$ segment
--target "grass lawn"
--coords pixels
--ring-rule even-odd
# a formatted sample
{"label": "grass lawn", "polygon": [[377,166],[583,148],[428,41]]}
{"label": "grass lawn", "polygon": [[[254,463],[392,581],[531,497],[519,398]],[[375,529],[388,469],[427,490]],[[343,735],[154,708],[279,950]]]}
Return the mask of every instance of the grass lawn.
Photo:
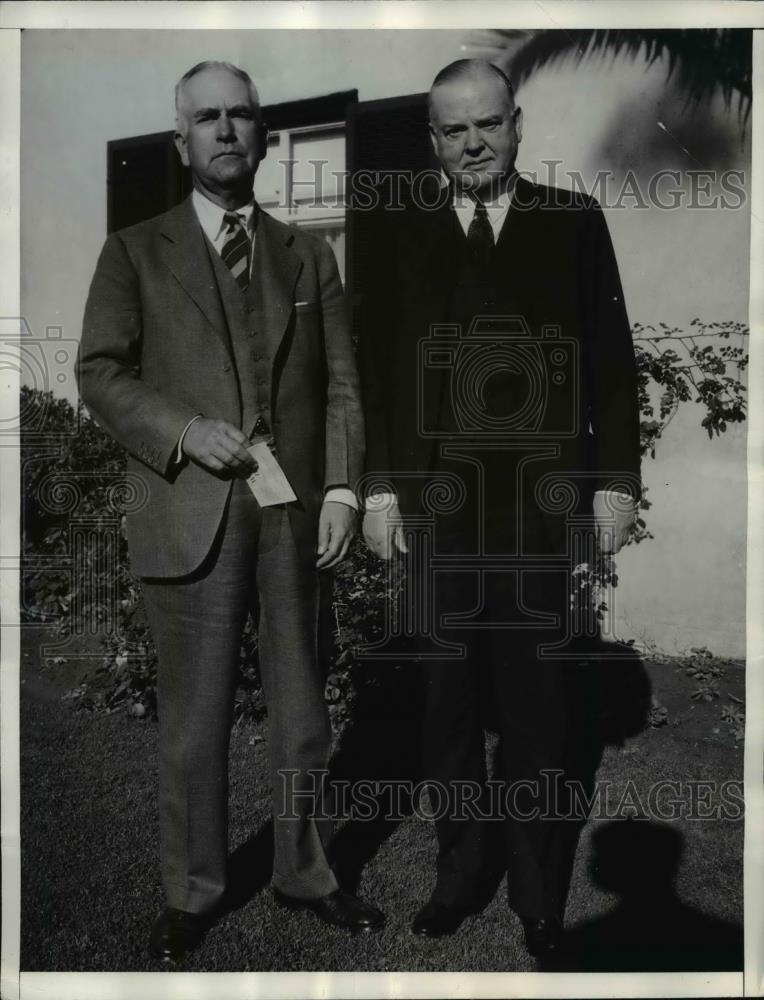
{"label": "grass lawn", "polygon": [[[162,904],[158,865],[158,821],[156,803],[157,725],[123,715],[76,713],[60,693],[78,679],[75,660],[54,672],[39,663],[40,630],[27,629],[24,638],[21,735],[22,971],[159,971],[145,950],[149,929]],[[318,923],[312,915],[276,909],[267,888],[270,870],[264,731],[250,724],[234,729],[231,745],[231,880],[239,901],[209,933],[187,971],[328,970],[387,971],[528,971],[535,967],[523,947],[519,923],[506,906],[503,885],[483,912],[469,919],[454,937],[441,941],[420,940],[408,932],[409,921],[432,889],[435,840],[432,824],[412,816],[382,832],[358,865],[358,892],[382,907],[389,918],[382,933],[354,938]],[[607,817],[588,820],[580,839],[565,920],[580,968],[649,968],[653,960],[662,968],[739,968],[736,950],[741,947],[743,819],[677,819],[665,824],[617,824]],[[738,664],[725,665],[719,702],[693,703],[693,682],[674,664],[646,664],[655,697],[666,709],[667,724],[606,747],[598,773],[612,803],[635,791],[644,799],[655,781],[718,782],[742,779],[742,743],[736,744],[720,714],[728,693],[743,698],[743,670]],[[713,807],[719,795],[696,784],[694,793]],[[672,888],[672,844],[683,846]],[[391,747],[398,738],[394,719],[388,729]]]}

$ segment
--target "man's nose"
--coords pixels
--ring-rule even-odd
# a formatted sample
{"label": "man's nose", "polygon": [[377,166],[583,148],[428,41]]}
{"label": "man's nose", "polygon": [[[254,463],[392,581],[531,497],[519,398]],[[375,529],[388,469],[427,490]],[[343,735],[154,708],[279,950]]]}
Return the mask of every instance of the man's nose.
{"label": "man's nose", "polygon": [[476,152],[482,149],[484,143],[482,135],[478,129],[474,127],[470,127],[466,133],[465,144],[466,150],[470,152]]}
{"label": "man's nose", "polygon": [[229,141],[235,138],[235,132],[232,120],[227,114],[221,114],[217,120],[217,138],[222,141]]}

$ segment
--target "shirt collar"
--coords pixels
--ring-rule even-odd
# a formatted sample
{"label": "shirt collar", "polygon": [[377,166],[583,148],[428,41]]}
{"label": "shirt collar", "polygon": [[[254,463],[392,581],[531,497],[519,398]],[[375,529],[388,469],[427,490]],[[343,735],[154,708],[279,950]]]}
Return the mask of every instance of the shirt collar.
{"label": "shirt collar", "polygon": [[[511,190],[502,192],[494,202],[485,205],[489,219],[497,219],[502,217],[507,211],[512,201],[514,186]],[[475,201],[466,194],[459,191],[453,185],[452,192],[452,204],[457,213],[466,215],[470,218],[474,215]],[[441,180],[442,186],[446,186],[450,183],[444,173]]]}
{"label": "shirt collar", "polygon": [[[196,189],[192,193],[192,202],[198,218],[204,232],[213,243],[217,241],[226,225],[224,218],[227,210],[217,205]],[[247,204],[235,210],[235,214],[244,219],[247,230],[251,235],[254,227],[256,205],[253,197]]]}

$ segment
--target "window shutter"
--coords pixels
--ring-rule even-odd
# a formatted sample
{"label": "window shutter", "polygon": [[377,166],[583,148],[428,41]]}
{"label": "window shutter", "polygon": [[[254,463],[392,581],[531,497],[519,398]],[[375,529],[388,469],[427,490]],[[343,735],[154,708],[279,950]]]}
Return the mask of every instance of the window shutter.
{"label": "window shutter", "polygon": [[173,141],[173,132],[169,131],[107,142],[107,232],[109,233],[160,214],[179,203],[191,192],[190,170],[183,167]]}
{"label": "window shutter", "polygon": [[[190,171],[182,166],[174,144],[174,131],[114,140],[107,143],[107,233],[112,232],[162,213],[180,203],[192,190]],[[263,106],[263,118],[272,131],[299,126],[345,121],[346,109],[357,101],[357,90],[349,90],[319,97]]]}

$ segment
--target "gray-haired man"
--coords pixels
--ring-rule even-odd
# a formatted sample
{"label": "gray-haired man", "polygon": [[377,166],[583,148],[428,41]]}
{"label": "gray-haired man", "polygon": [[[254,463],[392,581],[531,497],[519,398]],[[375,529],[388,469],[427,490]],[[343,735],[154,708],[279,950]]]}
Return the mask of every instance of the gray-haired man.
{"label": "gray-haired man", "polygon": [[[269,713],[269,743],[275,827],[274,892],[282,905],[311,910],[328,923],[359,931],[381,926],[383,914],[340,889],[325,852],[331,823],[313,818],[326,812],[326,790],[314,774],[326,769],[331,737],[317,655],[320,576],[343,559],[355,530],[354,486],[363,462],[363,426],[357,377],[337,269],[330,247],[318,239],[273,220],[253,202],[253,179],[268,146],[257,93],[248,75],[230,64],[207,62],[188,70],[177,87],[177,147],[193,178],[194,194],[171,212],[109,236],[100,257],[87,304],[79,360],[80,393],[96,420],[129,451],[129,465],[145,478],[148,504],[127,521],[132,570],[142,578],[147,611],[159,658],[161,861],[167,903],[151,933],[151,953],[166,960],[180,960],[197,945],[221,904],[226,889],[228,752],[241,632],[250,612],[258,625],[260,667]],[[258,504],[246,481],[259,464],[248,449],[259,445],[263,475],[274,454],[285,476],[273,503]]]}

